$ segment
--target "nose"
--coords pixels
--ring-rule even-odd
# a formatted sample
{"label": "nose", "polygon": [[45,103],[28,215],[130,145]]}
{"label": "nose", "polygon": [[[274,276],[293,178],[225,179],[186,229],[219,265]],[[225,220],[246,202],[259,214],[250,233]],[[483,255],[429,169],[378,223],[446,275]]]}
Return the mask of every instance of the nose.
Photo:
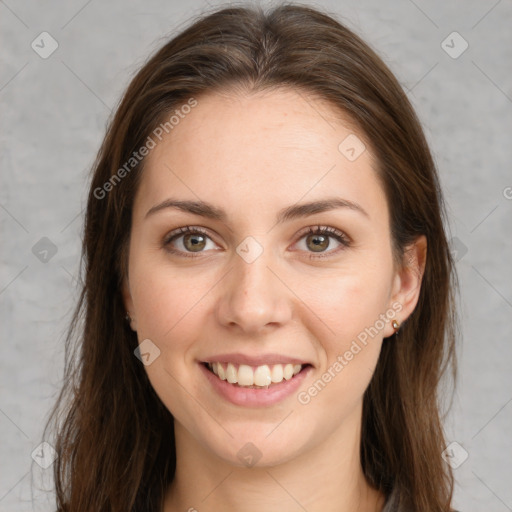
{"label": "nose", "polygon": [[270,251],[264,251],[255,261],[249,262],[237,254],[234,254],[231,269],[223,280],[223,285],[220,290],[216,311],[218,321],[225,327],[248,334],[260,334],[264,331],[284,324],[292,318],[292,293],[283,282],[283,280],[274,269],[277,265],[273,264],[270,257]]}

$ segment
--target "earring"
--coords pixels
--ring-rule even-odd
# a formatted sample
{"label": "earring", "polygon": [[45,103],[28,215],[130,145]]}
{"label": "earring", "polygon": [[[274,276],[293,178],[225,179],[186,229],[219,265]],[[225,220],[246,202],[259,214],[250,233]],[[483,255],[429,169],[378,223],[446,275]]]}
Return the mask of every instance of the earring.
{"label": "earring", "polygon": [[127,311],[125,318],[129,323],[131,320],[131,318],[128,312]]}
{"label": "earring", "polygon": [[400,325],[397,320],[394,320],[393,319],[392,324],[393,329],[394,327],[395,333],[399,330],[400,326]]}

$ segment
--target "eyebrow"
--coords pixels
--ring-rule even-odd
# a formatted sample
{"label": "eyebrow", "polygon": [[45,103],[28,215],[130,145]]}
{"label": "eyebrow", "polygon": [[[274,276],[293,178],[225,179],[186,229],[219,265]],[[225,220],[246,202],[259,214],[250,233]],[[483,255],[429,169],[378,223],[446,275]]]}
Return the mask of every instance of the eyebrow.
{"label": "eyebrow", "polygon": [[[299,204],[295,204],[284,208],[277,213],[276,222],[278,224],[298,218],[306,217],[315,214],[336,209],[346,208],[351,210],[356,211],[369,218],[368,213],[358,204],[352,201],[336,197],[333,197],[311,202]],[[195,201],[189,200],[178,200],[170,198],[150,208],[144,217],[147,218],[153,215],[168,208],[175,209],[226,223],[228,217],[225,211],[207,202],[199,200]]]}

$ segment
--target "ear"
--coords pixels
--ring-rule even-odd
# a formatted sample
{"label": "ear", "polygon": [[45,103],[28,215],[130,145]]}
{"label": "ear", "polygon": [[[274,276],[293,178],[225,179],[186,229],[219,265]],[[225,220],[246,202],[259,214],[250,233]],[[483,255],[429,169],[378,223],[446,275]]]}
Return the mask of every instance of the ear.
{"label": "ear", "polygon": [[133,302],[130,289],[128,278],[124,277],[121,288],[121,292],[124,306],[126,311],[129,316],[130,325],[133,331],[137,331],[136,319]]}
{"label": "ear", "polygon": [[[394,278],[392,292],[390,299],[389,307],[397,312],[395,318],[400,325],[411,315],[415,308],[419,298],[423,276],[426,264],[427,246],[427,241],[425,236],[421,235],[410,245],[405,248],[400,267],[396,271]],[[390,322],[385,329],[384,337],[391,336],[395,331]]]}

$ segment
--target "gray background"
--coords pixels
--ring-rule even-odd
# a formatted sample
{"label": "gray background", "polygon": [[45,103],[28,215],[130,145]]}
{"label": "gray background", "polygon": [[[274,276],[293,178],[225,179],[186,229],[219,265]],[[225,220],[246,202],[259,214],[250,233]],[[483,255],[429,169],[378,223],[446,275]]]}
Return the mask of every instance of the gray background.
{"label": "gray background", "polygon": [[[191,16],[220,3],[162,1],[63,1],[47,2],[0,0],[0,55],[1,149],[0,228],[1,232],[0,307],[1,316],[0,403],[0,511],[50,510],[52,495],[30,487],[51,474],[33,463],[31,453],[42,442],[42,427],[62,381],[64,335],[77,294],[75,276],[78,272],[82,215],[87,189],[87,175],[103,137],[105,124],[131,77],[147,56],[187,23]],[[316,2],[339,16],[376,49],[400,79],[421,119],[439,168],[449,210],[451,235],[461,284],[462,333],[459,351],[460,378],[453,408],[445,423],[449,441],[456,441],[451,463],[459,464],[468,452],[468,457],[455,471],[457,481],[455,507],[464,512],[512,510],[512,387],[511,383],[512,241],[510,223],[512,208],[512,30],[512,1],[346,1]],[[30,46],[45,30],[59,43],[56,51],[44,60]],[[464,42],[454,36],[441,43],[456,30],[470,46],[455,59]]]}

